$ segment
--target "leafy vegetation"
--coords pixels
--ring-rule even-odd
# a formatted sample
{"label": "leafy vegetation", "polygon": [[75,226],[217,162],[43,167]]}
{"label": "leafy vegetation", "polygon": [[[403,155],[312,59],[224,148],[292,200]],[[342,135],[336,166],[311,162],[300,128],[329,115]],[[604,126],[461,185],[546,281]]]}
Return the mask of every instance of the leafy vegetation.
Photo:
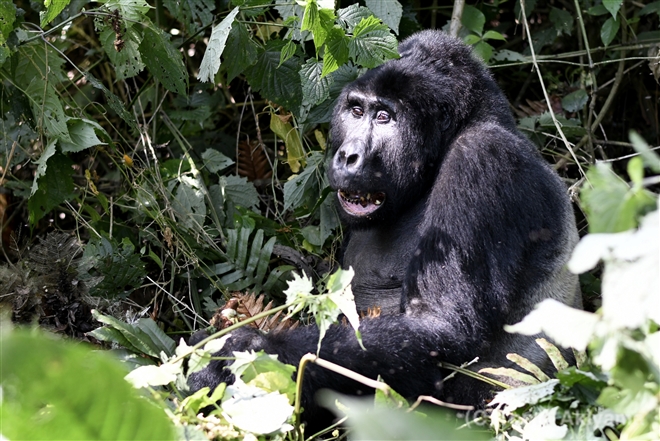
{"label": "leafy vegetation", "polygon": [[[302,439],[315,434],[300,432],[298,391],[306,362],[341,370],[311,355],[301,366],[286,366],[266,354],[238,354],[232,368],[242,382],[186,396],[185,377],[208,363],[225,335],[237,326],[254,324],[265,330],[292,325],[293,319],[326,327],[342,312],[357,329],[347,271],[330,275],[342,233],[324,176],[324,156],[332,107],[342,87],[369,69],[397,56],[397,41],[422,28],[448,27],[452,10],[429,0],[298,0],[194,0],[185,2],[132,0],[31,2],[0,0],[0,246],[5,264],[0,267],[0,304],[16,323],[38,323],[49,330],[110,347],[125,366],[119,367],[105,354],[25,330],[2,328],[0,416],[4,438],[178,438],[187,439],[260,437]],[[660,26],[660,2],[526,0],[521,2],[477,1],[463,7],[459,36],[487,62],[509,98],[520,127],[567,182],[584,236],[570,266],[581,275],[586,311],[569,311],[547,302],[513,330],[533,333],[538,325],[558,343],[580,352],[578,367],[566,367],[552,344],[540,342],[561,369],[555,378],[546,378],[527,360],[511,356],[528,374],[515,374],[530,386],[501,392],[487,411],[460,410],[468,427],[456,432],[455,409],[433,418],[436,410],[408,404],[386,385],[343,372],[376,388],[376,409],[343,397],[327,397],[328,403],[343,410],[355,437],[367,439],[397,433],[413,439],[446,432],[446,437],[527,439],[652,438],[659,429],[660,368],[658,318],[657,209],[660,160],[650,143],[660,145],[658,97]],[[196,346],[188,346],[180,338],[212,323],[218,333]],[[331,428],[317,436],[338,437]],[[142,393],[130,390],[125,375]]]}

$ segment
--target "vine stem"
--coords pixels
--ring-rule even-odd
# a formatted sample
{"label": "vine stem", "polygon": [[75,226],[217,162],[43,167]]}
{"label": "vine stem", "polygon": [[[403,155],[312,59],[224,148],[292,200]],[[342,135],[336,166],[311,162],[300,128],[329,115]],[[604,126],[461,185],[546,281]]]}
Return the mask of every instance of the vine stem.
{"label": "vine stem", "polygon": [[562,130],[561,125],[556,118],[550,101],[537,60],[526,16],[525,5],[525,0],[520,0],[522,18],[526,33],[529,39],[529,43],[533,66],[537,73],[546,102],[548,107],[549,113],[560,136],[565,145],[579,169],[581,174],[586,178],[586,174],[581,165],[574,151]]}
{"label": "vine stem", "polygon": [[454,0],[454,4],[452,12],[451,20],[450,25],[450,35],[454,37],[458,37],[461,26],[461,21],[465,3],[465,0]]}

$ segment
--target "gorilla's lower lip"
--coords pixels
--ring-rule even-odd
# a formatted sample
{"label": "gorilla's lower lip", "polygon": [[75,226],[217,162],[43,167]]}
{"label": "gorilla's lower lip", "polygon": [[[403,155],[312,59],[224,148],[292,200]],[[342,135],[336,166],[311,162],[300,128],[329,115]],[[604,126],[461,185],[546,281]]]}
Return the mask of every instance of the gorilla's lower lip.
{"label": "gorilla's lower lip", "polygon": [[385,193],[381,192],[369,193],[365,194],[359,191],[354,192],[343,190],[338,190],[338,198],[343,209],[348,213],[355,216],[366,216],[372,213],[382,206],[385,200]]}

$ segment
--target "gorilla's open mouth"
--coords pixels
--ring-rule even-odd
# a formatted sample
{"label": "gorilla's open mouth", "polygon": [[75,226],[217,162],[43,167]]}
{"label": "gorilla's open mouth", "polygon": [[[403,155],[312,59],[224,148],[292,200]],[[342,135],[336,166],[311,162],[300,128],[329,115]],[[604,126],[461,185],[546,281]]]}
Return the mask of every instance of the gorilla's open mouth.
{"label": "gorilla's open mouth", "polygon": [[377,210],[385,201],[385,192],[379,192],[363,194],[362,192],[358,191],[353,192],[344,190],[339,190],[338,193],[340,203],[344,210],[348,213],[355,216],[366,216]]}

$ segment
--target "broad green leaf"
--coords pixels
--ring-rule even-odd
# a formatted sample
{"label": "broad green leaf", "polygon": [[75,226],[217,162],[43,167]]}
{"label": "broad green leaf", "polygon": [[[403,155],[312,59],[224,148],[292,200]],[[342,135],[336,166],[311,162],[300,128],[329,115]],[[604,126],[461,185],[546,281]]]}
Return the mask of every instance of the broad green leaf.
{"label": "broad green leaf", "polygon": [[590,169],[587,174],[589,181],[583,188],[581,192],[581,200],[589,222],[589,233],[610,233],[628,230],[637,226],[638,218],[655,207],[656,201],[650,192],[642,188],[631,188],[611,170],[609,164],[600,163]]}
{"label": "broad green leaf", "polygon": [[248,182],[246,178],[234,175],[227,176],[223,176],[219,178],[219,184],[221,192],[225,200],[230,200],[235,204],[243,207],[249,209],[255,206],[259,203],[259,196],[257,190],[251,182]]}
{"label": "broad green leaf", "polygon": [[243,430],[259,435],[264,435],[276,432],[288,432],[294,427],[286,423],[292,415],[294,408],[290,404],[286,395],[273,392],[269,393],[259,388],[239,383],[227,387],[222,405],[223,415],[227,417],[230,423]]}
{"label": "broad green leaf", "polygon": [[135,325],[150,337],[154,347],[169,356],[173,355],[176,345],[174,340],[164,333],[162,329],[157,325],[155,321],[148,317],[146,318],[140,318]]}
{"label": "broad green leaf", "polygon": [[69,158],[61,154],[56,154],[47,160],[47,168],[45,171],[45,175],[39,178],[37,191],[31,196],[28,202],[29,218],[32,228],[45,215],[63,202],[71,199],[75,196],[74,192],[73,171],[72,167],[74,163]]}
{"label": "broad green leaf", "polygon": [[158,366],[152,365],[138,367],[125,376],[125,379],[137,389],[151,386],[151,387],[167,385],[176,381],[177,375],[181,371],[181,367],[167,363],[165,363]]}
{"label": "broad green leaf", "polygon": [[261,93],[263,97],[285,107],[287,110],[298,111],[302,101],[302,92],[299,72],[301,65],[301,60],[295,55],[280,65],[281,51],[286,43],[281,40],[270,40],[258,55],[256,63],[245,71],[248,80],[253,89]]}
{"label": "broad green leaf", "polygon": [[639,11],[639,15],[645,15],[650,14],[656,12],[654,13],[660,14],[660,1],[656,1],[651,3],[650,3],[645,6]]}
{"label": "broad green leaf", "polygon": [[[504,329],[508,332],[526,335],[535,335],[543,332],[560,345],[566,347],[572,347],[578,350],[585,350],[594,333],[599,319],[595,314],[572,308],[553,299],[546,299],[540,303],[519,323],[512,325],[506,325]],[[561,322],[557,321],[557,317],[562,317]]]}
{"label": "broad green leaf", "polygon": [[182,179],[177,188],[175,196],[172,202],[172,207],[182,225],[189,229],[197,230],[201,228],[204,223],[206,215],[206,208],[204,195],[201,189],[193,187],[190,183]]}
{"label": "broad green leaf", "polygon": [[355,27],[364,19],[370,18],[372,14],[370,10],[365,7],[361,6],[357,3],[355,3],[347,7],[338,10],[338,14],[337,21],[347,33],[352,33]]}
{"label": "broad green leaf", "polygon": [[355,274],[355,272],[350,266],[348,270],[339,269],[329,276],[326,286],[330,299],[337,305],[346,317],[353,328],[357,331],[359,326],[359,319],[351,287],[351,282]]}
{"label": "broad green leaf", "polygon": [[215,8],[215,2],[212,0],[164,0],[162,4],[171,12],[173,17],[177,17],[183,24],[186,31],[190,34],[192,34],[209,25],[213,22],[213,11]]}
{"label": "broad green leaf", "polygon": [[620,8],[623,2],[623,0],[603,0],[603,5],[611,14],[613,19],[617,20],[617,15]]}
{"label": "broad green leaf", "polygon": [[[329,92],[332,81],[332,77],[326,76],[322,77],[323,63],[310,58],[301,68],[300,73],[303,95],[303,105],[308,105],[313,106],[325,100],[329,97]],[[299,153],[304,154],[301,144]],[[286,136],[281,139],[287,140]]]}
{"label": "broad green leaf", "polygon": [[78,152],[97,145],[104,145],[108,144],[99,139],[96,134],[97,129],[101,133],[103,133],[106,140],[110,138],[105,129],[96,122],[88,119],[70,118],[67,123],[70,136],[71,142],[61,141],[60,145],[62,152]]}
{"label": "broad green leaf", "polygon": [[488,62],[492,56],[493,51],[493,47],[489,44],[484,41],[480,41],[473,47],[473,51],[481,58],[486,62]]}
{"label": "broad green leaf", "polygon": [[[13,1],[9,0],[0,0],[0,38],[4,42],[9,36],[9,35],[13,30],[13,25],[15,21],[16,17],[16,6]],[[3,63],[0,61],[0,65]]]}
{"label": "broad green leaf", "polygon": [[101,32],[100,39],[103,47],[115,68],[117,75],[117,79],[121,80],[133,77],[143,70],[145,66],[139,51],[139,46],[142,38],[138,32],[132,27],[127,27],[125,32],[122,36],[122,46],[115,46],[116,38],[116,34],[112,29],[108,28]]}
{"label": "broad green leaf", "polygon": [[484,41],[487,40],[497,40],[504,41],[506,40],[504,36],[500,33],[492,30],[488,30],[490,31],[485,32],[482,38]]}
{"label": "broad green leaf", "polygon": [[341,66],[345,64],[348,60],[349,54],[348,39],[345,34],[344,30],[336,27],[330,30],[326,43],[325,52],[323,60],[323,67],[321,75],[322,78],[335,71]]}
{"label": "broad green leaf", "polygon": [[657,400],[649,390],[644,390],[638,391],[627,389],[621,389],[614,387],[606,387],[602,392],[598,399],[597,403],[619,414],[625,415],[629,417],[633,417],[637,414],[651,411],[657,407]]}
{"label": "broad green leaf", "polygon": [[486,19],[484,14],[480,10],[473,6],[469,5],[465,5],[462,16],[461,21],[463,26],[464,26],[469,30],[481,36],[483,33],[483,28],[485,24]]}
{"label": "broad green leaf", "polygon": [[309,193],[316,195],[317,193],[319,182],[321,172],[319,168],[323,161],[323,154],[318,152],[312,152],[308,159],[308,163],[304,170],[298,175],[287,181],[284,185],[283,191],[284,195],[284,201],[283,212],[291,208],[296,208],[307,198]]}
{"label": "broad green leaf", "polygon": [[[139,395],[124,379],[126,368],[103,351],[93,351],[85,345],[71,343],[29,331],[16,330],[4,335],[0,341],[0,367],[3,377],[3,393],[0,417],[3,423],[2,435],[8,439],[55,439],[175,440],[172,422],[167,418],[165,410]],[[102,400],[98,395],[102,390]]]}
{"label": "broad green leaf", "polygon": [[373,68],[381,64],[390,59],[399,58],[397,40],[391,33],[388,27],[384,25],[375,17],[372,16],[361,20],[355,27],[353,33],[353,37],[349,42],[349,51],[350,55],[358,64],[368,68]]}
{"label": "broad green leaf", "polygon": [[221,57],[224,51],[229,34],[235,18],[239,11],[239,7],[235,7],[219,24],[213,27],[211,35],[199,69],[197,77],[201,82],[212,82],[221,65]]}
{"label": "broad green leaf", "polygon": [[159,358],[159,348],[155,345],[150,336],[138,327],[134,325],[126,323],[114,317],[102,314],[96,310],[92,310],[93,317],[98,321],[120,332],[125,339],[129,341],[131,346],[139,351],[139,353],[148,355],[155,358]]}
{"label": "broad green leaf", "polygon": [[214,149],[209,148],[203,152],[201,156],[204,161],[203,167],[205,167],[208,171],[212,173],[216,173],[225,168],[233,164],[234,161],[218,151]]}
{"label": "broad green leaf", "polygon": [[605,6],[601,4],[589,8],[587,12],[588,12],[589,15],[596,16],[600,16],[608,14],[609,12]]}
{"label": "broad green leaf", "polygon": [[562,105],[563,109],[569,112],[578,112],[585,106],[588,101],[589,97],[587,93],[584,89],[579,89],[562,98]]}
{"label": "broad green leaf", "polygon": [[45,0],[44,5],[47,10],[40,12],[40,25],[42,28],[44,27],[60,14],[61,11],[69,4],[71,0]]}
{"label": "broad green leaf", "polygon": [[46,134],[52,138],[57,138],[64,141],[71,141],[67,126],[67,119],[59,97],[51,82],[47,82],[42,80],[41,76],[35,76],[25,91],[25,92],[30,101],[33,114],[39,127],[42,127]]}
{"label": "broad green leaf", "polygon": [[397,35],[399,32],[399,26],[403,12],[403,9],[398,0],[365,0],[365,4],[368,9],[372,11],[375,16],[382,20],[382,22],[395,32]]}
{"label": "broad green leaf", "polygon": [[255,63],[257,59],[257,47],[250,36],[246,28],[245,24],[236,22],[232,26],[226,44],[225,50],[229,54],[233,54],[229,57],[225,57],[224,64],[227,70],[227,82],[229,83],[247,68]]}
{"label": "broad green leaf", "polygon": [[660,173],[660,156],[652,150],[651,151],[649,146],[643,138],[634,131],[629,131],[629,137],[634,149],[641,155],[644,160],[645,165],[646,165],[652,170],[657,173]]}
{"label": "broad green leaf", "polygon": [[562,34],[571,35],[573,27],[574,21],[573,17],[571,13],[562,9],[552,7],[549,16],[550,20],[553,24],[554,28],[557,30],[558,34]]}
{"label": "broad green leaf", "polygon": [[139,49],[145,63],[150,72],[162,83],[165,88],[174,93],[185,94],[187,90],[188,82],[188,74],[182,58],[182,54],[172,46],[167,35],[162,30],[154,28],[151,23],[143,29],[143,38],[140,44]]}
{"label": "broad green leaf", "polygon": [[277,355],[266,354],[264,351],[253,352],[235,352],[236,360],[229,366],[229,370],[235,375],[240,377],[242,381],[249,385],[256,386],[268,392],[279,392],[287,396],[292,404],[295,394],[295,382],[291,379],[296,370],[294,366],[282,363],[277,359]]}
{"label": "broad green leaf", "polygon": [[522,54],[512,51],[506,49],[502,49],[494,53],[492,59],[496,61],[526,61],[526,58]]}
{"label": "broad green leaf", "polygon": [[38,181],[41,177],[45,175],[47,168],[47,162],[49,158],[53,156],[56,152],[56,147],[57,139],[52,139],[48,144],[39,158],[33,162],[37,167],[33,181],[30,196],[33,196],[37,191],[39,187]]}
{"label": "broad green leaf", "polygon": [[600,33],[601,39],[604,45],[607,46],[613,41],[617,34],[619,30],[620,26],[620,22],[611,17],[602,25]]}
{"label": "broad green leaf", "polygon": [[517,409],[529,404],[535,404],[544,398],[552,394],[556,385],[560,383],[556,378],[543,383],[533,385],[514,388],[498,392],[495,397],[488,405],[494,407],[498,405],[504,405],[504,412],[507,414]]}
{"label": "broad green leaf", "polygon": [[315,0],[307,0],[304,11],[301,27],[301,31],[312,31],[314,34],[314,30],[320,27],[320,19],[319,14],[318,7]]}
{"label": "broad green leaf", "polygon": [[[99,0],[99,3],[104,4],[105,8],[111,12],[118,10],[121,17],[123,19],[130,23],[133,22],[141,23],[150,8],[149,4],[144,0]],[[127,28],[133,25],[131,24],[127,24]]]}
{"label": "broad green leaf", "polygon": [[[283,117],[271,111],[270,128],[278,137],[284,141],[287,153],[287,162],[289,166],[294,173],[297,173],[302,165],[306,163],[305,154],[298,131]],[[320,66],[318,70],[320,75]]]}

